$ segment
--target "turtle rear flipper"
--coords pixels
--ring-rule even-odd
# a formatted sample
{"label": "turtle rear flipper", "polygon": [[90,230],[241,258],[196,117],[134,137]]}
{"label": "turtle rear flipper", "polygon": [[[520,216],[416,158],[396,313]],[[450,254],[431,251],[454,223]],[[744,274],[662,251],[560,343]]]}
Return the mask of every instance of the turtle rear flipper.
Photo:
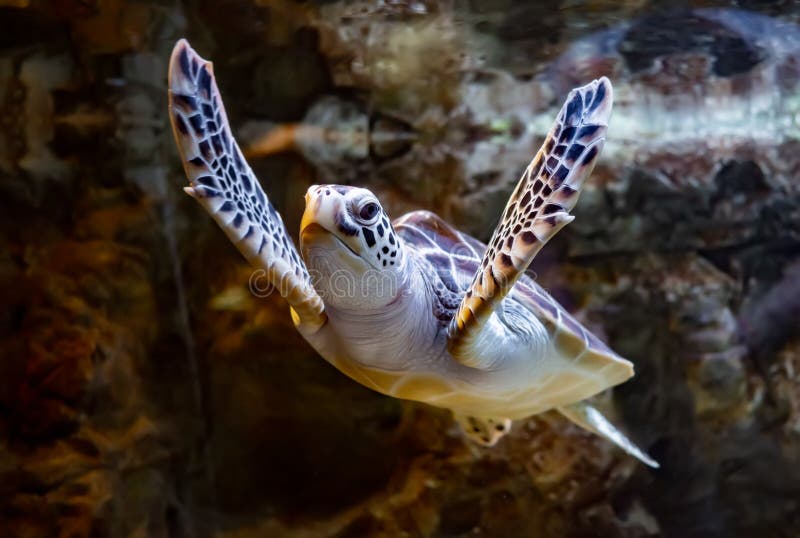
{"label": "turtle rear flipper", "polygon": [[595,408],[584,402],[579,402],[566,406],[561,407],[557,410],[575,424],[610,441],[627,453],[653,468],[660,468],[659,464],[639,448],[620,431]]}
{"label": "turtle rear flipper", "polygon": [[213,74],[212,64],[204,60],[191,48],[186,40],[180,40],[174,47],[169,66],[169,103],[170,119],[177,144],[190,185],[184,190],[197,200],[216,221],[239,250],[254,266],[264,270],[266,279],[287,301],[302,323],[311,326],[321,326],[325,318],[323,302],[313,287],[306,267],[287,232],[279,214],[272,205],[243,156],[232,134],[224,107]]}
{"label": "turtle rear flipper", "polygon": [[489,447],[493,446],[504,436],[510,432],[511,428],[511,420],[506,418],[482,418],[460,414],[453,412],[454,419],[460,427],[464,435],[472,441],[482,446]]}
{"label": "turtle rear flipper", "polygon": [[486,368],[492,366],[483,362],[473,344],[494,310],[547,241],[574,218],[569,212],[577,201],[582,184],[592,171],[604,142],[613,99],[613,92],[609,80],[604,77],[570,93],[542,147],[527,168],[513,193],[495,230],[479,267],[448,328],[449,349],[453,357],[464,365],[476,368]]}

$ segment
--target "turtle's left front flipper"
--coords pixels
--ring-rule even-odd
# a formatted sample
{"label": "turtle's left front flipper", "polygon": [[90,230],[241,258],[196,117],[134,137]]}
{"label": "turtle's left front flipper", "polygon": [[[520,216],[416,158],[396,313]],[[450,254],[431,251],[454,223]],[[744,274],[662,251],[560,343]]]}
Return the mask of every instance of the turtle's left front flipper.
{"label": "turtle's left front flipper", "polygon": [[191,48],[186,40],[180,40],[174,47],[169,66],[169,114],[175,137],[190,186],[185,188],[186,192],[196,199],[215,220],[244,256],[255,266],[264,270],[267,281],[279,291],[299,318],[300,323],[313,327],[321,326],[325,319],[324,307],[321,299],[314,289],[306,267],[287,232],[279,214],[272,205],[243,156],[232,134],[218,88],[214,79],[212,65],[203,59]]}
{"label": "turtle's left front flipper", "polygon": [[621,432],[595,408],[582,401],[566,406],[558,408],[558,411],[575,424],[610,441],[627,453],[653,468],[660,468],[659,464],[648,455],[640,449]]}
{"label": "turtle's left front flipper", "polygon": [[592,171],[604,142],[613,99],[613,92],[609,80],[604,77],[583,87],[571,91],[543,145],[525,171],[510,199],[490,241],[481,263],[448,329],[449,349],[453,357],[461,363],[474,368],[484,368],[491,365],[481,363],[481,354],[473,351],[473,344],[493,312],[545,243],[574,218],[568,213],[576,203],[583,183]]}

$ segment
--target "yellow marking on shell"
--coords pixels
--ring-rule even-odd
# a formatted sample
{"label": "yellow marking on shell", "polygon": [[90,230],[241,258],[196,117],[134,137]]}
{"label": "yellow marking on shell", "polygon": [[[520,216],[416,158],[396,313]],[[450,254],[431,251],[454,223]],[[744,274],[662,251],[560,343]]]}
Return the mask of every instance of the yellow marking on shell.
{"label": "yellow marking on shell", "polygon": [[364,368],[358,365],[352,361],[347,359],[341,360],[339,359],[329,360],[337,369],[355,381],[371,389],[384,394],[389,394],[384,384],[373,381]]}
{"label": "yellow marking on shell", "polygon": [[602,391],[606,389],[606,385],[600,379],[596,379],[583,377],[581,380],[565,387],[561,387],[548,395],[547,401],[551,407],[555,407],[587,398],[586,394],[594,394]]}
{"label": "yellow marking on shell", "polygon": [[581,355],[587,347],[586,341],[574,334],[563,330],[560,330],[556,332],[553,342],[558,352],[564,357],[570,359],[574,359]]}
{"label": "yellow marking on shell", "polygon": [[603,372],[603,377],[614,384],[621,383],[634,375],[633,365],[628,361],[623,359],[610,357],[606,354],[588,348],[579,359],[576,364],[578,366],[594,372]]}
{"label": "yellow marking on shell", "polygon": [[418,375],[414,376],[409,376],[407,380],[399,382],[393,391],[393,395],[400,398],[421,401],[429,401],[432,399],[438,399],[449,394],[453,393],[455,389],[452,384],[440,378],[432,376],[425,376]]}
{"label": "yellow marking on shell", "polygon": [[[332,361],[333,365],[352,379],[378,392],[399,398],[425,402],[441,407],[449,408],[459,413],[479,417],[504,417],[519,419],[588,398],[629,378],[633,373],[632,366],[629,362],[604,353],[587,348],[578,357],[572,368],[578,366],[578,370],[554,372],[540,383],[521,389],[508,390],[501,392],[478,392],[456,380],[447,380],[432,374],[422,374],[410,375],[406,372],[392,372],[366,368],[346,359]],[[556,326],[552,324],[555,345],[559,348],[576,346],[579,339],[568,333],[556,331]]]}
{"label": "yellow marking on shell", "polygon": [[384,394],[395,395],[396,386],[404,377],[408,375],[407,372],[397,372],[378,370],[361,367],[362,374],[372,381],[375,384],[381,388],[377,389]]}
{"label": "yellow marking on shell", "polygon": [[550,381],[539,387],[537,391],[540,395],[537,400],[541,401],[546,398],[549,399],[550,394],[557,394],[559,390],[566,386],[575,386],[586,380],[586,376],[578,372],[567,371],[556,374]]}
{"label": "yellow marking on shell", "polygon": [[602,373],[605,380],[611,384],[608,386],[613,386],[623,382],[634,376],[634,368],[632,363],[623,359],[624,360],[617,360],[612,364],[607,365]]}
{"label": "yellow marking on shell", "polygon": [[505,401],[497,397],[479,396],[465,392],[453,392],[448,395],[436,400],[436,405],[456,410],[465,414],[480,416],[494,416],[503,415],[498,410],[503,409],[506,405]]}
{"label": "yellow marking on shell", "polygon": [[585,399],[604,390],[605,386],[597,380],[583,378],[580,382],[568,387],[549,387],[553,392],[548,394],[533,389],[520,396],[517,401],[522,402],[517,405],[506,405],[505,416],[515,419],[522,418],[543,412],[566,404]]}
{"label": "yellow marking on shell", "polygon": [[487,412],[491,416],[495,416],[508,404],[503,397],[509,395],[477,395],[464,388],[431,375],[421,375],[409,376],[404,372],[389,372],[366,368],[358,365],[349,360],[335,360],[330,362],[345,375],[367,387],[380,393],[399,398],[432,403],[440,407],[466,411],[477,416]]}

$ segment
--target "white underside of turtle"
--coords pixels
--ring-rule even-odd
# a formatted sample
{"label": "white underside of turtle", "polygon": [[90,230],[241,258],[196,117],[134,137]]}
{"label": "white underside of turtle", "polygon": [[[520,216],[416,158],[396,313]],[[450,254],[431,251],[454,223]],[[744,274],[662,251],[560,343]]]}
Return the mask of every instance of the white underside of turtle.
{"label": "white underside of turtle", "polygon": [[452,410],[467,438],[489,447],[510,431],[512,421],[555,408],[578,425],[606,438],[650,466],[659,466],[584,400],[633,376],[633,367],[583,327],[525,273],[535,255],[555,233],[574,218],[569,214],[602,149],[613,100],[612,86],[605,77],[570,92],[550,132],[513,193],[488,246],[459,232],[429,211],[414,211],[392,222],[374,195],[364,188],[336,185],[311,186],[306,195],[306,209],[300,226],[300,254],[234,140],[210,64],[198,56],[184,39],[175,45],[169,68],[170,119],[190,186],[184,189],[206,209],[246,258],[261,271],[287,301],[296,327],[320,355],[354,380],[381,393]]}

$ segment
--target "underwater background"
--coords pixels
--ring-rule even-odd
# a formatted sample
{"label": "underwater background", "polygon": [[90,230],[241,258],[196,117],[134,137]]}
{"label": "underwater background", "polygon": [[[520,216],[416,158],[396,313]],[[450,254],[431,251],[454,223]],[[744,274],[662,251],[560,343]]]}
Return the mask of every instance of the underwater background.
{"label": "underwater background", "polygon": [[[800,537],[800,6],[790,1],[693,2],[629,1],[336,1],[0,0],[0,537],[509,537]],[[575,209],[576,220],[553,239],[532,264],[537,280],[581,321],[636,367],[637,376],[599,397],[631,437],[662,464],[649,469],[552,412],[515,423],[512,433],[490,450],[470,445],[444,410],[384,397],[354,383],[317,356],[294,329],[286,305],[277,294],[257,298],[247,287],[252,270],[209,217],[180,189],[186,184],[168,121],[166,79],[169,52],[181,36],[212,62],[235,134],[291,233],[296,234],[308,185],[331,182],[370,187],[394,218],[412,209],[427,208],[485,242],[569,89],[605,74],[613,81],[616,97],[606,148]]]}

